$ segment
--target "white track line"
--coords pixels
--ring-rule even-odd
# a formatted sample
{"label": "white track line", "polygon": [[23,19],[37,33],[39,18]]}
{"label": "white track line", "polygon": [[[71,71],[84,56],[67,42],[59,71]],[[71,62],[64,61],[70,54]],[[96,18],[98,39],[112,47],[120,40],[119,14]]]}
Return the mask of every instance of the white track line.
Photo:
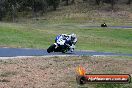
{"label": "white track line", "polygon": [[42,57],[48,57],[46,58],[53,57],[67,57],[76,56],[80,56],[78,55],[48,55],[44,56],[21,56],[9,57],[0,57],[1,60],[8,59],[18,59],[29,58]]}

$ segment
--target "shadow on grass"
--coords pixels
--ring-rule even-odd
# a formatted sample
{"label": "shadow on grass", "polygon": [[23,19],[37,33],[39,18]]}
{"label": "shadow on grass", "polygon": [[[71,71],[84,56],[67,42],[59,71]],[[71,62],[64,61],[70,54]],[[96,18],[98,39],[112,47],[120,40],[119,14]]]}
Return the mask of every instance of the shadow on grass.
{"label": "shadow on grass", "polygon": [[9,80],[5,79],[1,79],[0,82],[11,82]]}
{"label": "shadow on grass", "polygon": [[4,72],[0,74],[0,77],[7,77],[12,76],[17,74],[17,72]]}

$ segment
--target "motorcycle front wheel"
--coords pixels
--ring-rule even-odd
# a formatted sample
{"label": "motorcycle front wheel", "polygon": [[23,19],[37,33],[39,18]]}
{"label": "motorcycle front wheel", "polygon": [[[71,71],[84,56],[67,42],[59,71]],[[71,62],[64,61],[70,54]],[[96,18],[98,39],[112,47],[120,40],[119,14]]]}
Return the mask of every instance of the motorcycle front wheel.
{"label": "motorcycle front wheel", "polygon": [[53,52],[56,46],[55,44],[52,44],[47,50],[48,53]]}

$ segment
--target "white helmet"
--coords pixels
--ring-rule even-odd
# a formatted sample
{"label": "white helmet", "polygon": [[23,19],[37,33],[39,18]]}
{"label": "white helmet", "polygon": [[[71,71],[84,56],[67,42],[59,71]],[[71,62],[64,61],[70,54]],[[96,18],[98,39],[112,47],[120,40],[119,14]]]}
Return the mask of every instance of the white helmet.
{"label": "white helmet", "polygon": [[72,33],[71,36],[71,40],[74,40],[76,38],[76,34]]}

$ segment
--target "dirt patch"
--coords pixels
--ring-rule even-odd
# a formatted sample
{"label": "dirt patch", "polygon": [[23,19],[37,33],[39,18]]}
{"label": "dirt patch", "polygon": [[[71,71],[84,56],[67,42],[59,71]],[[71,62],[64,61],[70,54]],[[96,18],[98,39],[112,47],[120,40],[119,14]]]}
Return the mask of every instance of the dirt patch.
{"label": "dirt patch", "polygon": [[[49,58],[45,57],[32,57],[30,58],[17,59],[7,60],[0,60],[0,88],[73,88],[77,87],[76,78],[76,71],[75,71],[77,66],[81,65],[86,69],[87,73],[110,73],[121,73],[125,74],[126,73],[128,74],[132,74],[132,70],[131,68],[132,64],[132,60],[130,59],[126,59],[125,57],[121,57],[123,59],[120,59],[120,57],[54,57]],[[96,88],[95,85],[90,85],[91,87],[89,88]]]}

